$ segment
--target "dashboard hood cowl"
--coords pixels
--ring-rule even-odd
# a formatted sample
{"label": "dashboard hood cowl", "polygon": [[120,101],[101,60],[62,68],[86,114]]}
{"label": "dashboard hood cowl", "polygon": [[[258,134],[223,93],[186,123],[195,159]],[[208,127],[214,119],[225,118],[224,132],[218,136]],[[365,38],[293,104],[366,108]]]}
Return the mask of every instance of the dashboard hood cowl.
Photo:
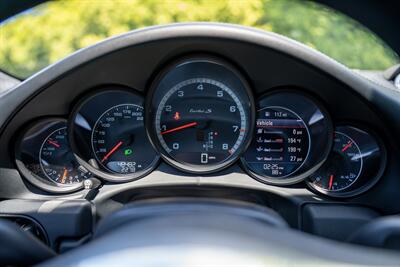
{"label": "dashboard hood cowl", "polygon": [[400,117],[396,115],[400,113],[400,93],[389,86],[384,86],[364,77],[325,55],[298,42],[277,34],[247,27],[229,24],[213,23],[179,23],[152,27],[136,30],[107,39],[94,45],[80,50],[42,70],[16,86],[0,94],[0,105],[2,109],[0,116],[0,129],[3,130],[8,121],[26,102],[64,74],[91,60],[123,48],[164,40],[186,38],[204,38],[227,39],[232,41],[249,43],[281,52],[315,67],[341,82],[354,89],[356,93],[375,105],[377,109],[387,117],[392,125],[396,125],[396,130],[400,132]]}

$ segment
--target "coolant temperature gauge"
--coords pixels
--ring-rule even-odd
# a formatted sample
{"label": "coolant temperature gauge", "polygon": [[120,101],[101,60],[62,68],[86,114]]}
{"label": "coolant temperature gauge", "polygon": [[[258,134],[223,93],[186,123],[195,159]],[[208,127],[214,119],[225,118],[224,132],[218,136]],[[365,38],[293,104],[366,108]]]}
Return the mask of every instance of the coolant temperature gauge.
{"label": "coolant temperature gauge", "polygon": [[326,164],[310,177],[313,184],[318,187],[327,191],[337,191],[345,189],[352,185],[360,175],[363,165],[363,161],[360,149],[355,141],[347,135],[337,130],[334,135],[334,145]]}
{"label": "coolant temperature gauge", "polygon": [[329,156],[323,165],[314,173],[309,178],[307,182],[312,189],[324,194],[335,197],[351,197],[363,193],[374,185],[382,175],[386,161],[386,151],[382,142],[378,139],[376,135],[352,126],[338,126],[335,130],[334,134],[333,145]]}

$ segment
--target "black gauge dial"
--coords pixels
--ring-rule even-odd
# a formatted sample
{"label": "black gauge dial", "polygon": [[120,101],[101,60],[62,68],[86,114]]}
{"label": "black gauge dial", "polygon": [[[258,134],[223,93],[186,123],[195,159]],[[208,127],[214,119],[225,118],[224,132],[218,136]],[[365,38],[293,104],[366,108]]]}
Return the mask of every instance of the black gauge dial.
{"label": "black gauge dial", "polygon": [[248,127],[248,123],[244,109],[242,104],[232,90],[223,84],[214,80],[202,78],[195,78],[179,83],[170,90],[161,101],[156,114],[156,122],[157,136],[161,145],[167,153],[175,159],[179,161],[194,165],[213,164],[224,161],[237,151],[241,144],[244,138],[245,132]]}
{"label": "black gauge dial", "polygon": [[114,182],[124,182],[140,178],[152,171],[157,164],[159,157],[158,153],[154,150],[148,138],[144,123],[143,97],[133,92],[133,89],[110,85],[105,90],[99,90],[83,99],[77,106],[71,116],[70,135],[71,144],[77,158],[84,167],[94,174],[104,179]]}
{"label": "black gauge dial", "polygon": [[360,149],[355,141],[347,135],[341,132],[336,131],[334,137],[334,144],[331,152],[326,164],[317,171],[317,172],[310,176],[310,180],[314,185],[327,191],[338,191],[346,189],[354,183],[361,173],[363,165],[363,161]]}
{"label": "black gauge dial", "polygon": [[277,185],[287,185],[296,183],[304,180],[324,162],[329,153],[332,141],[332,129],[331,122],[326,111],[320,106],[316,100],[304,94],[291,90],[282,90],[264,95],[259,101],[254,134],[252,142],[242,157],[242,162],[245,169],[256,179],[266,183]]}
{"label": "black gauge dial", "polygon": [[364,192],[373,186],[378,180],[383,172],[386,161],[386,151],[381,141],[373,134],[352,126],[339,126],[335,128],[334,143],[332,149],[328,158],[321,168],[311,175],[306,183],[314,190],[326,195],[334,197],[351,197]]}
{"label": "black gauge dial", "polygon": [[122,174],[126,174],[139,172],[147,168],[154,161],[154,153],[151,149],[148,151],[148,143],[140,141],[148,139],[143,128],[143,107],[133,104],[120,104],[109,109],[100,116],[94,127],[92,134],[92,144],[93,152],[99,164],[105,169],[111,172]]}
{"label": "black gauge dial", "polygon": [[63,193],[72,192],[77,190],[83,188],[83,180],[93,177],[89,171],[78,163],[70,146],[67,134],[67,120],[59,118],[48,118],[32,123],[19,139],[16,148],[16,163],[20,171],[26,179],[36,186],[47,191],[57,193]]}
{"label": "black gauge dial", "polygon": [[[179,65],[164,76],[155,89],[155,94],[159,97],[159,101],[154,101],[155,111],[153,115],[154,121],[155,141],[169,162],[185,170],[193,172],[205,172],[215,170],[227,165],[235,159],[247,143],[251,120],[250,100],[244,82],[233,72],[223,65],[209,61],[195,60]],[[183,76],[179,76],[178,80],[169,80],[174,71],[178,73],[186,69]]]}
{"label": "black gauge dial", "polygon": [[264,174],[270,177],[283,178],[288,176],[294,173],[306,162],[310,148],[310,137],[307,126],[300,116],[294,112],[286,108],[280,107],[267,107],[259,110],[256,122],[256,131],[254,135],[256,146],[252,155],[248,157],[247,164],[256,169],[262,169]]}
{"label": "black gauge dial", "polygon": [[77,163],[71,150],[68,143],[66,127],[62,127],[54,131],[46,137],[42,144],[39,155],[39,160],[41,168],[44,174],[52,181],[59,184],[70,184],[79,183],[90,177],[90,173],[84,168]]}

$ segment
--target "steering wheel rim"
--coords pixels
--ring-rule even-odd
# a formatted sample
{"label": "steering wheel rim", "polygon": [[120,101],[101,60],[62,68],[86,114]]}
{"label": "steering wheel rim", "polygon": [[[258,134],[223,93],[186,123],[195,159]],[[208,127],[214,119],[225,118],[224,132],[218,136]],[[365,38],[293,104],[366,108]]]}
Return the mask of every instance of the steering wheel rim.
{"label": "steering wheel rim", "polygon": [[[133,264],[139,266],[245,266],[319,265],[340,264],[380,265],[385,264],[394,265],[400,261],[400,256],[393,253],[371,249],[361,248],[345,244],[338,246],[337,242],[329,241],[289,229],[279,218],[275,213],[268,213],[268,209],[250,208],[254,213],[243,213],[244,206],[240,204],[215,201],[202,203],[187,201],[174,201],[167,203],[144,203],[131,206],[113,214],[98,229],[96,238],[85,246],[47,262],[41,266],[73,265],[78,266],[128,266]],[[129,219],[120,224],[121,218],[128,215]],[[115,218],[120,223],[111,223]],[[110,223],[112,227],[105,227]],[[259,212],[259,216],[253,216]]]}

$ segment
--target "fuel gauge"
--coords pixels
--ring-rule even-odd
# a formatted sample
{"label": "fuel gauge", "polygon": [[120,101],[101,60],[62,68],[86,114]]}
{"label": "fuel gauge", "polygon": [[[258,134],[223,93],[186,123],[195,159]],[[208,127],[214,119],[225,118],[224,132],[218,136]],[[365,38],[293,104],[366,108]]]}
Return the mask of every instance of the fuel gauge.
{"label": "fuel gauge", "polygon": [[56,193],[67,193],[76,191],[83,188],[83,181],[93,175],[90,172],[78,163],[70,147],[67,135],[67,120],[60,118],[47,118],[36,121],[26,127],[28,128],[19,136],[16,145],[15,161],[21,174],[32,184],[46,191]]}
{"label": "fuel gauge", "polygon": [[72,151],[71,151],[68,143],[66,127],[62,127],[52,132],[44,141],[40,149],[39,160],[43,173],[52,181],[59,184],[70,184],[79,183],[90,177],[90,173],[80,165],[78,163],[75,159]]}

